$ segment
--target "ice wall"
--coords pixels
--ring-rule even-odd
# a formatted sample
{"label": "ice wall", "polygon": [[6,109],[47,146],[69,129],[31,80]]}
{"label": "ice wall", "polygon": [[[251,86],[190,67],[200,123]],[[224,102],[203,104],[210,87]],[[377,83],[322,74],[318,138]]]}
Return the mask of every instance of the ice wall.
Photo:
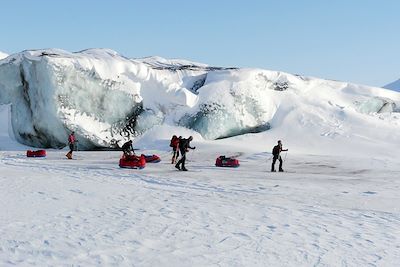
{"label": "ice wall", "polygon": [[63,147],[69,132],[73,130],[77,133],[81,148],[88,148],[102,146],[108,147],[135,137],[150,128],[167,120],[174,124],[175,118],[170,114],[193,106],[197,102],[196,89],[199,80],[204,80],[204,74],[211,70],[205,65],[192,63],[185,61],[170,61],[159,58],[148,58],[140,60],[131,60],[120,56],[114,51],[102,49],[93,49],[74,53],[54,49],[48,50],[24,51],[0,61],[0,104],[12,104],[12,122],[18,141],[25,144],[43,147]]}
{"label": "ice wall", "polygon": [[292,75],[286,73],[255,69],[219,68],[182,60],[168,60],[157,57],[138,59],[128,59],[111,50],[103,49],[93,49],[74,53],[56,49],[25,51],[8,57],[0,61],[0,104],[11,104],[11,121],[16,139],[20,142],[28,145],[40,147],[65,147],[68,133],[73,130],[77,133],[81,148],[110,147],[131,139],[160,124],[178,125],[196,130],[205,138],[215,139],[272,129],[286,129],[303,125],[316,125],[319,131],[324,134],[330,130],[336,122],[345,116],[363,116],[367,119],[374,115],[374,111],[388,113],[398,112],[400,97],[398,93],[382,89]]}

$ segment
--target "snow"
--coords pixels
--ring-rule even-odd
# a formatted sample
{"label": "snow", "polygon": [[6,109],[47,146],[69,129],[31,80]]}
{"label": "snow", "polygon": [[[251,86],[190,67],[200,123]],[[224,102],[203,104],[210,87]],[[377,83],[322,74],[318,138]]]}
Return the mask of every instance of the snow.
{"label": "snow", "polygon": [[0,60],[1,60],[9,56],[9,55],[5,53],[0,51]]}
{"label": "snow", "polygon": [[[308,155],[292,153],[290,145],[284,166],[286,173],[268,173],[271,154],[264,149],[265,142],[261,145],[254,140],[256,135],[241,136],[253,149],[234,139],[215,141],[193,140],[196,150],[189,152],[188,172],[179,172],[169,163],[170,153],[165,149],[141,151],[149,154],[156,153],[163,157],[160,163],[147,165],[143,170],[120,169],[117,165],[120,152],[74,152],[75,160],[64,160],[66,151],[50,150],[46,159],[26,159],[22,152],[0,151],[0,199],[3,204],[0,216],[0,266],[22,265],[45,266],[61,265],[176,266],[308,266],[312,265],[329,266],[395,266],[400,260],[398,233],[400,229],[399,197],[398,192],[400,185],[398,159],[383,159],[378,154],[362,157]],[[228,155],[237,154],[242,166],[235,169],[214,167],[215,158],[222,153]],[[156,139],[152,143],[162,143],[167,147],[168,139]]]}
{"label": "snow", "polygon": [[25,149],[26,147],[22,145],[15,141],[15,138],[13,130],[11,124],[11,106],[9,105],[0,105],[0,150],[6,150]]}
{"label": "snow", "polygon": [[400,92],[400,79],[398,80],[397,80],[391,83],[384,86],[383,88],[384,88]]}
{"label": "snow", "polygon": [[[293,75],[287,73],[257,69],[218,68],[199,63],[175,59],[171,60],[155,57],[136,59],[128,59],[109,49],[91,49],[73,53],[57,49],[26,51],[9,56],[0,63],[0,104],[13,104],[11,120],[17,141],[30,146],[60,148],[66,145],[66,137],[71,130],[76,132],[82,148],[110,147],[114,143],[136,138],[152,127],[161,125],[180,126],[195,130],[206,139],[215,139],[268,130],[276,132],[291,128],[297,134],[302,134],[304,126],[315,128],[311,132],[331,138],[338,136],[375,138],[374,134],[366,133],[372,124],[376,127],[398,129],[399,93],[379,88]],[[359,130],[353,127],[353,121],[359,121]],[[398,137],[394,136],[387,141],[398,141]]]}
{"label": "snow", "polygon": [[[283,145],[290,150],[283,154],[285,173],[270,173],[271,150],[276,141],[273,131],[245,135],[219,140],[205,140],[194,130],[173,126],[156,126],[136,140],[134,147],[141,148],[140,153],[161,155],[161,163],[149,164],[142,170],[119,169],[118,164],[120,152],[102,151],[74,151],[74,160],[65,159],[66,150],[49,150],[46,159],[26,158],[24,149],[7,136],[10,129],[2,126],[0,142],[0,201],[2,205],[0,216],[0,266],[22,265],[43,266],[65,265],[172,266],[308,266],[312,265],[331,266],[395,266],[400,260],[400,242],[397,234],[400,230],[399,190],[400,184],[398,178],[400,174],[398,147],[384,142],[385,129],[375,130],[383,137],[368,143],[353,139],[346,144],[346,138],[328,138],[326,143],[305,134],[283,140]],[[188,153],[187,172],[178,172],[170,162],[169,139],[172,134],[193,135],[196,148]],[[236,156],[242,165],[235,169],[214,167],[215,159],[220,155]],[[10,106],[1,106],[1,125],[8,126]],[[302,150],[299,143],[305,143],[309,148]],[[336,152],[337,147],[342,147],[341,153]]]}
{"label": "snow", "polygon": [[[168,60],[157,57],[141,59],[127,59],[110,50],[98,49],[74,53],[54,49],[23,52],[1,60],[0,68],[0,266],[133,266],[369,266],[396,266],[400,260],[399,159],[400,93],[378,88],[297,76],[279,72],[254,69],[213,69],[207,65],[181,60]],[[69,130],[77,130],[80,147],[98,145],[106,146],[119,133],[110,129],[120,122],[129,104],[144,109],[136,115],[134,128],[141,133],[133,142],[139,153],[160,155],[162,161],[140,170],[120,169],[118,163],[121,151],[74,151],[74,160],[66,160],[67,149],[47,149],[47,158],[25,158],[25,150],[32,149],[17,142],[63,147]],[[194,137],[192,145],[197,147],[188,153],[187,172],[178,172],[171,163],[169,140],[173,134]],[[279,138],[289,151],[282,154],[285,173],[271,173],[271,150]],[[240,160],[240,168],[215,168],[215,160],[219,155],[234,156]],[[268,127],[266,131],[244,134],[260,126]],[[20,67],[30,90],[24,90]],[[221,136],[239,134],[229,138],[212,140]]]}

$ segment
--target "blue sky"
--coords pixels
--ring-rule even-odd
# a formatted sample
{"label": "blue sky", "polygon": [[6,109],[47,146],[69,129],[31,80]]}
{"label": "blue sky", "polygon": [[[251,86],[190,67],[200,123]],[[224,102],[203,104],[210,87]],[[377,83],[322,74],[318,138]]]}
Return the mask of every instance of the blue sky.
{"label": "blue sky", "polygon": [[348,81],[364,84],[380,86],[400,78],[400,1],[390,0],[291,0],[248,0],[244,1],[212,0],[195,1],[183,0],[112,1],[90,0],[10,0],[1,2],[0,21],[0,52],[13,53],[28,49],[55,47],[71,51],[103,47],[112,49],[128,57],[142,57],[152,55],[157,55],[168,58],[182,58],[219,66],[256,67],[330,79]]}

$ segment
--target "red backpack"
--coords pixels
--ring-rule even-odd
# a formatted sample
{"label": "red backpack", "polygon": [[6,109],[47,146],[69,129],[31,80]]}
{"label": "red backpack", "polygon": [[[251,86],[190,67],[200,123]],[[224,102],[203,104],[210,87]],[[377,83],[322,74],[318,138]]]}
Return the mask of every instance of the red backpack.
{"label": "red backpack", "polygon": [[171,140],[170,143],[170,147],[175,147],[177,146],[179,142],[179,138],[175,135],[174,135]]}

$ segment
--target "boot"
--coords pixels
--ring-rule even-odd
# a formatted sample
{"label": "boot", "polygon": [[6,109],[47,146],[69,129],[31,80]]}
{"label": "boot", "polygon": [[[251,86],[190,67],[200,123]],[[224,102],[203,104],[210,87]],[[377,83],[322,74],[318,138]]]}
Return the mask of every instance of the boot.
{"label": "boot", "polygon": [[69,151],[66,155],[66,156],[68,159],[72,159],[72,153],[70,152]]}
{"label": "boot", "polygon": [[271,172],[276,172],[276,170],[272,169],[271,168]]}
{"label": "boot", "polygon": [[185,164],[182,164],[181,169],[181,171],[188,171],[185,166]]}
{"label": "boot", "polygon": [[180,166],[178,165],[180,164],[176,164],[175,167],[176,169],[181,170]]}
{"label": "boot", "polygon": [[280,170],[279,168],[279,172],[283,172],[285,171],[281,168]]}

